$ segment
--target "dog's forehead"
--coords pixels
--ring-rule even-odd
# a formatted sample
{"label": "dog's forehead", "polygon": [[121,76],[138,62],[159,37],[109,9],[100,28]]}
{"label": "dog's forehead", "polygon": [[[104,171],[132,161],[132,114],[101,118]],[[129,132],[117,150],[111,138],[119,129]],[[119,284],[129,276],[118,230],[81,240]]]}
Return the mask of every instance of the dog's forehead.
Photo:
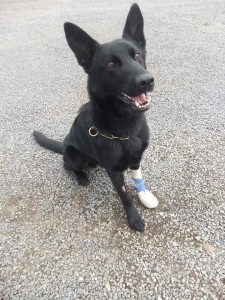
{"label": "dog's forehead", "polygon": [[111,42],[106,43],[102,45],[101,46],[101,54],[105,56],[120,55],[128,52],[132,49],[137,48],[133,43],[127,40],[123,39],[118,39]]}

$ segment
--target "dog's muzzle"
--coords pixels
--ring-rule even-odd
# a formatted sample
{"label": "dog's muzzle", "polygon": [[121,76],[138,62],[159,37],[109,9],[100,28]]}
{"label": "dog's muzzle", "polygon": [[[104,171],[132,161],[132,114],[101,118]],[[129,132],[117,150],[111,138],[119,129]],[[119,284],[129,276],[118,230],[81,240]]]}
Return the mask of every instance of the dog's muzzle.
{"label": "dog's muzzle", "polygon": [[126,103],[131,104],[133,108],[139,110],[144,111],[148,109],[149,109],[150,105],[151,96],[149,92],[145,93],[143,93],[134,97],[128,95],[122,92],[121,95],[121,99]]}

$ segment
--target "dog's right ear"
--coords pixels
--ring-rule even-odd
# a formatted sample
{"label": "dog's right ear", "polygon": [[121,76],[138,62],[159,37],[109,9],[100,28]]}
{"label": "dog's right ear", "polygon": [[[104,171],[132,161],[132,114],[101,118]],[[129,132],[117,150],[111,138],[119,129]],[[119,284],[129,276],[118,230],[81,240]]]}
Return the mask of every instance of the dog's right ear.
{"label": "dog's right ear", "polygon": [[77,26],[71,23],[66,22],[64,25],[64,29],[67,41],[69,46],[74,53],[76,57],[78,62],[84,69],[86,73],[88,73],[90,69],[93,57],[96,49],[100,46],[98,42],[91,38],[87,33]]}

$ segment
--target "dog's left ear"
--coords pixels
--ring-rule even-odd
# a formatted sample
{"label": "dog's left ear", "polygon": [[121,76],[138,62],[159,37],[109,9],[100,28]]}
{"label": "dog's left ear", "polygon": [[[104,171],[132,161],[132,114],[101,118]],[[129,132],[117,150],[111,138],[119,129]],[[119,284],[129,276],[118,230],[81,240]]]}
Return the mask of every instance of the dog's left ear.
{"label": "dog's left ear", "polygon": [[145,49],[146,43],[143,30],[144,28],[144,23],[142,14],[138,5],[136,3],[132,5],[128,14],[126,22],[123,33],[123,38],[131,38],[141,46]]}

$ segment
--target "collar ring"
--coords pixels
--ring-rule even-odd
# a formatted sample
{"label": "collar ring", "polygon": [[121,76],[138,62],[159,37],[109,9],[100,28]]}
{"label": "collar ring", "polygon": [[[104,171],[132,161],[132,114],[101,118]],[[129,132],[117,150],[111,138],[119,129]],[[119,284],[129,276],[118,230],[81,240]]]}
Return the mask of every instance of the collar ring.
{"label": "collar ring", "polygon": [[89,135],[93,137],[96,137],[99,133],[96,127],[94,126],[93,126],[89,128]]}

